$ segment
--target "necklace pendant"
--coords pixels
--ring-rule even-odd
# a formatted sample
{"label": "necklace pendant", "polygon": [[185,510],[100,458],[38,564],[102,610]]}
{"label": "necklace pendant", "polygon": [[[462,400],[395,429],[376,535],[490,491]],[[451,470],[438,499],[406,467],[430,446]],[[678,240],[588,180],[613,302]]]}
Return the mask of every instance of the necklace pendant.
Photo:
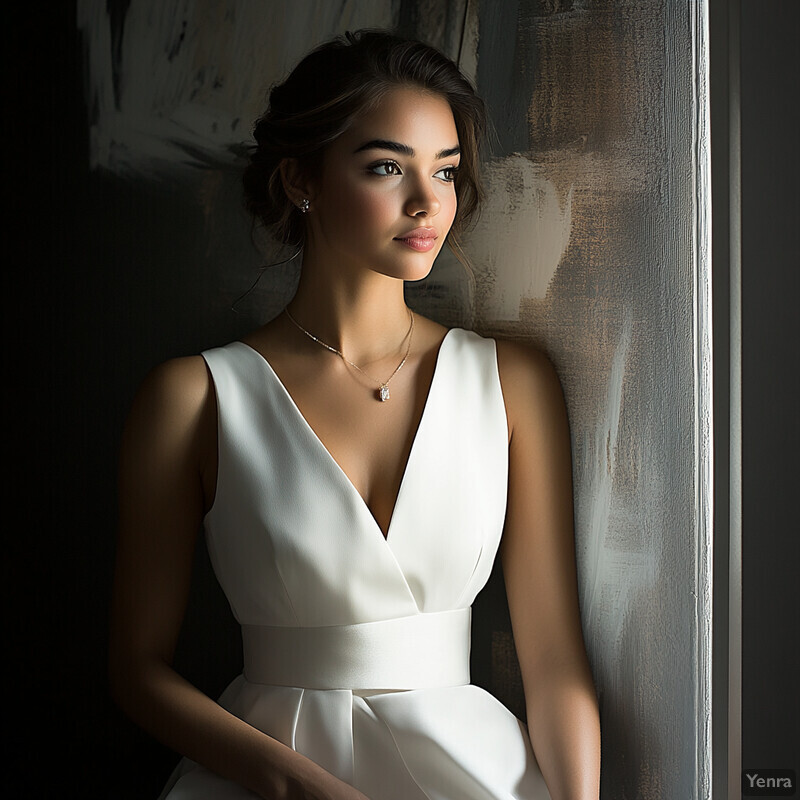
{"label": "necklace pendant", "polygon": [[382,384],[379,389],[379,400],[382,402],[388,401],[390,398],[390,394],[388,385]]}

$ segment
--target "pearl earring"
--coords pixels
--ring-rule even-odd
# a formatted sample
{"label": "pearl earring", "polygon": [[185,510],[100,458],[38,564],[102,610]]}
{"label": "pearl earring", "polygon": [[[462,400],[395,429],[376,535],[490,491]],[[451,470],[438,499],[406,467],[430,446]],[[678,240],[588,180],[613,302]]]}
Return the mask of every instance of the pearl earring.
{"label": "pearl earring", "polygon": [[299,210],[304,214],[308,212],[310,207],[310,202],[307,198],[303,198],[298,206]]}

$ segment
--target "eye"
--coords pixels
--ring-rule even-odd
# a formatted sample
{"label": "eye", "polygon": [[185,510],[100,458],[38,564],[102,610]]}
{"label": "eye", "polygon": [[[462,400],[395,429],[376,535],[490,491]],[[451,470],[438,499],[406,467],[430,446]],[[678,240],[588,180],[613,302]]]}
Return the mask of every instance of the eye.
{"label": "eye", "polygon": [[453,182],[458,172],[458,167],[454,166],[449,166],[441,169],[435,173],[435,177],[436,177],[447,182]]}
{"label": "eye", "polygon": [[368,168],[371,173],[382,176],[394,176],[401,175],[402,173],[397,163],[393,161],[383,161]]}

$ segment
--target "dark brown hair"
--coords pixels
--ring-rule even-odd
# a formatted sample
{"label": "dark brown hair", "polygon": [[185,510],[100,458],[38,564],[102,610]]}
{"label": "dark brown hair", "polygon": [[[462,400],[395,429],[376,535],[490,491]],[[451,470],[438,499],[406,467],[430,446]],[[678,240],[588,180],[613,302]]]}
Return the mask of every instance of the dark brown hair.
{"label": "dark brown hair", "polygon": [[284,82],[271,88],[267,111],[257,120],[254,130],[255,145],[243,177],[246,206],[255,218],[271,229],[276,239],[286,245],[302,245],[304,238],[304,221],[301,214],[285,194],[280,175],[280,163],[285,158],[296,158],[303,169],[318,166],[326,147],[347,130],[357,115],[374,107],[388,90],[400,86],[417,87],[444,97],[452,110],[461,149],[461,161],[455,180],[457,212],[447,241],[458,255],[460,250],[459,236],[476,215],[483,195],[479,170],[479,148],[485,129],[485,109],[473,87],[453,62],[437,50],[418,41],[404,39],[384,31],[362,30],[336,38],[316,48],[301,61]]}

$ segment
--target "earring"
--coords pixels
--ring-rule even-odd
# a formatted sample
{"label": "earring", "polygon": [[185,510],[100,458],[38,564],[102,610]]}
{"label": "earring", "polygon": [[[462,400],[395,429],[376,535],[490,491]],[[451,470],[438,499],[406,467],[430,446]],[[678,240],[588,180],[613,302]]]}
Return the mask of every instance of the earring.
{"label": "earring", "polygon": [[308,212],[310,207],[310,202],[307,198],[303,198],[298,206],[299,210],[304,214]]}

